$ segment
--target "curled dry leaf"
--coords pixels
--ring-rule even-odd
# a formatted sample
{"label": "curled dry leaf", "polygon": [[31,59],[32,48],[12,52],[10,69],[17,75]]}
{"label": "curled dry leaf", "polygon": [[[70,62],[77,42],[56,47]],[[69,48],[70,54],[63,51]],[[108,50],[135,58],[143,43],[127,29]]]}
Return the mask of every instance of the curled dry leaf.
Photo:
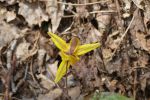
{"label": "curled dry leaf", "polygon": [[33,4],[23,3],[19,3],[19,8],[20,6],[19,11],[18,13],[23,16],[28,23],[30,27],[33,25],[39,24],[40,26],[41,24],[41,22],[46,21],[48,21],[48,15],[45,14],[43,9],[37,4]]}
{"label": "curled dry leaf", "polygon": [[60,6],[60,10],[57,8],[59,8],[57,4],[57,0],[52,0],[48,1],[45,1],[46,7],[46,11],[49,15],[51,19],[52,27],[52,32],[55,33],[59,25],[61,20],[61,16],[63,15],[63,10],[64,10],[63,6]]}

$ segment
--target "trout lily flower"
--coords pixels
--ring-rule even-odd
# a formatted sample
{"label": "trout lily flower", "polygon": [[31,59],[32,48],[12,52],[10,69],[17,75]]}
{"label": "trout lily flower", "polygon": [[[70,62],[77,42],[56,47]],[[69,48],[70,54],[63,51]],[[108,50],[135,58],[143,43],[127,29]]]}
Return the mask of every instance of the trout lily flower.
{"label": "trout lily flower", "polygon": [[81,59],[79,57],[82,55],[83,55],[88,52],[95,49],[100,46],[100,43],[94,43],[90,44],[80,45],[80,42],[78,38],[77,37],[73,37],[70,42],[71,43],[67,43],[61,38],[55,34],[50,32],[48,32],[48,33],[51,38],[51,39],[59,50],[60,50],[60,55],[62,59],[62,62],[61,62],[57,71],[56,76],[54,82],[55,80],[55,83],[59,82],[64,75],[66,74],[68,69],[69,69],[70,65],[74,65],[74,64]]}

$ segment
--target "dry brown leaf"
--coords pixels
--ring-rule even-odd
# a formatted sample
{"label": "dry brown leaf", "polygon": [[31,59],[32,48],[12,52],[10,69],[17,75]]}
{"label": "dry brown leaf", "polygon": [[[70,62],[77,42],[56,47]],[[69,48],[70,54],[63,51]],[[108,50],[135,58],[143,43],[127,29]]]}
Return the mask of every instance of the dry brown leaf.
{"label": "dry brown leaf", "polygon": [[141,88],[144,92],[147,85],[147,82],[150,76],[150,73],[148,72],[146,73],[140,77],[141,84],[140,82],[141,86]]}
{"label": "dry brown leaf", "polygon": [[1,2],[5,2],[4,1],[8,3],[10,5],[14,4],[15,2],[16,4],[16,0],[0,0]]}
{"label": "dry brown leaf", "polygon": [[24,42],[22,43],[21,43],[17,46],[16,51],[16,55],[17,59],[22,59],[29,53],[29,49],[30,43]]}
{"label": "dry brown leaf", "polygon": [[69,87],[73,87],[77,84],[76,83],[74,79],[74,76],[71,74],[67,76],[67,86]]}
{"label": "dry brown leaf", "polygon": [[133,26],[132,24],[131,28],[130,32],[131,31],[133,45],[137,48],[140,49],[150,52],[150,48],[149,43],[150,43],[149,39],[146,38],[146,37],[148,34],[146,31],[144,24],[144,20],[141,14],[140,10],[137,9],[134,13],[135,19],[133,22]]}
{"label": "dry brown leaf", "polygon": [[150,46],[146,45],[148,44],[150,43],[146,43],[150,41],[147,41],[145,37],[147,36],[145,34],[141,32],[140,34],[140,32],[136,32],[135,35],[135,41],[134,39],[133,43],[136,48],[140,48],[146,50],[146,51],[150,51]]}
{"label": "dry brown leaf", "polygon": [[122,60],[123,59],[120,58],[116,59],[116,60],[112,62],[108,62],[105,67],[106,67],[106,69],[110,75],[111,74],[114,72],[120,72],[120,71],[122,64]]}
{"label": "dry brown leaf", "polygon": [[41,22],[46,21],[48,21],[48,15],[46,15],[43,9],[37,4],[32,4],[24,3],[20,2],[19,5],[19,10],[18,14],[22,15],[28,23],[30,27],[33,25],[37,25],[35,24],[41,25]]}
{"label": "dry brown leaf", "polygon": [[[111,16],[112,15],[107,15],[99,13],[96,15],[96,18],[98,22],[98,28],[100,29],[104,29],[104,31],[107,27],[105,26],[108,26],[110,24]],[[102,31],[102,33],[103,33],[103,32]]]}
{"label": "dry brown leaf", "polygon": [[0,22],[0,48],[11,42],[11,40],[15,39],[19,37],[19,33],[18,35],[19,32],[19,29],[18,28],[11,25],[9,25],[4,22]]}
{"label": "dry brown leaf", "polygon": [[150,1],[146,0],[148,1],[145,1],[145,10],[144,14],[146,19],[150,20]]}
{"label": "dry brown leaf", "polygon": [[0,16],[0,21],[2,21],[6,18],[7,10],[6,8],[1,8],[0,6],[0,14],[1,18]]}
{"label": "dry brown leaf", "polygon": [[[52,64],[48,64],[47,67],[48,65],[47,70],[50,75],[56,75],[58,65],[58,61],[56,61]],[[54,78],[53,76],[52,78]]]}
{"label": "dry brown leaf", "polygon": [[46,94],[40,94],[37,99],[38,100],[55,100],[55,99],[60,97],[62,93],[62,90],[58,88],[55,89]]}
{"label": "dry brown leaf", "polygon": [[59,7],[62,9],[57,9],[59,8],[57,4],[57,0],[52,0],[48,1],[45,1],[46,7],[46,11],[49,15],[51,19],[52,27],[52,29],[48,31],[53,31],[51,32],[55,33],[60,23],[62,17],[61,17],[63,14],[64,7],[62,6]]}
{"label": "dry brown leaf", "polygon": [[113,52],[110,50],[112,49],[106,48],[102,50],[103,58],[105,59],[109,59],[112,55]]}
{"label": "dry brown leaf", "polygon": [[8,11],[6,15],[6,21],[9,22],[15,19],[16,18],[16,14],[13,12]]}
{"label": "dry brown leaf", "polygon": [[49,78],[42,74],[37,75],[37,78],[42,80],[41,81],[40,83],[42,86],[43,87],[48,90],[51,90],[55,85],[55,83],[49,79]]}
{"label": "dry brown leaf", "polygon": [[138,8],[143,9],[144,8],[142,4],[140,4],[144,1],[142,0],[132,0],[133,2]]}
{"label": "dry brown leaf", "polygon": [[68,94],[71,98],[71,100],[77,100],[80,95],[80,91],[81,93],[80,88],[79,86],[76,87],[71,88],[68,90]]}
{"label": "dry brown leaf", "polygon": [[100,41],[100,39],[102,35],[102,33],[101,33],[95,28],[91,26],[91,30],[90,30],[86,39],[86,43],[89,43],[96,42]]}
{"label": "dry brown leaf", "polygon": [[125,7],[124,8],[125,10],[129,10],[131,7],[131,0],[123,0],[124,4],[125,2]]}
{"label": "dry brown leaf", "polygon": [[86,19],[89,15],[88,10],[87,11],[86,6],[77,6],[76,9],[76,11],[79,17],[84,18],[85,17]]}
{"label": "dry brown leaf", "polygon": [[121,35],[119,31],[114,31],[113,33],[109,35],[105,44],[106,45],[108,45],[106,46],[113,50],[117,48],[120,42],[121,40],[122,42],[121,37]]}

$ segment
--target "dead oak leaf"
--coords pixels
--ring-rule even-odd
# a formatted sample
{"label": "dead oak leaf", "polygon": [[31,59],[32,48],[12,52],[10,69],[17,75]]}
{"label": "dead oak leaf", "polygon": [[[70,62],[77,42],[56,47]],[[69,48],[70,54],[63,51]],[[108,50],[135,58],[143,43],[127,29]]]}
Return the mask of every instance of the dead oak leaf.
{"label": "dead oak leaf", "polygon": [[150,54],[150,45],[149,44],[150,42],[148,38],[146,38],[148,34],[146,31],[144,24],[144,20],[139,9],[138,9],[134,12],[135,20],[134,19],[133,23],[130,29],[132,41],[134,46],[139,49],[139,48],[143,50],[148,51]]}
{"label": "dead oak leaf", "polygon": [[136,34],[135,32],[135,37],[133,43],[136,48],[139,48],[144,49],[144,50],[149,52],[150,50],[150,46],[149,45],[150,41],[145,38],[147,36],[143,33],[137,32]]}
{"label": "dead oak leaf", "polygon": [[33,25],[39,24],[40,26],[41,24],[41,22],[46,21],[48,21],[48,17],[44,12],[43,10],[39,5],[35,4],[21,3],[19,3],[19,8],[20,6],[19,11],[18,13],[23,16],[28,23],[30,27]]}

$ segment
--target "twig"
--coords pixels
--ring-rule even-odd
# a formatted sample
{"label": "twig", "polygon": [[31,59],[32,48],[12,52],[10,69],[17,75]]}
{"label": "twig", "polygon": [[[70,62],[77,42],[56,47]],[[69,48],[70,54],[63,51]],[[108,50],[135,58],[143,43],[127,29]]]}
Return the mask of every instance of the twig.
{"label": "twig", "polygon": [[[68,88],[67,79],[67,75],[65,77],[65,89],[63,89],[67,91],[64,91],[66,96],[68,99],[69,100]],[[66,74],[67,74],[68,66],[69,61],[67,61],[66,70]]]}
{"label": "twig", "polygon": [[29,68],[29,65],[27,63],[25,71],[24,78],[20,80],[16,87],[13,89],[12,88],[13,93],[17,93],[16,92],[21,85],[25,82],[27,76],[27,72]]}
{"label": "twig", "polygon": [[123,32],[123,24],[121,20],[121,16],[120,9],[119,1],[117,0],[115,0],[117,10],[119,19],[119,23],[120,25],[118,26],[121,26],[121,32]]}
{"label": "twig", "polygon": [[[88,12],[89,14],[102,13],[117,13],[117,11],[111,10],[103,10],[99,11],[96,11]],[[67,18],[72,17],[79,16],[79,14],[74,14],[72,15],[64,15],[63,17],[63,15],[60,17]]]}
{"label": "twig", "polygon": [[[101,1],[89,3],[81,4],[71,3],[67,3],[59,1],[56,2],[59,4],[66,5],[79,6],[92,5],[94,4],[105,3],[111,0],[104,0],[106,1],[102,0]],[[51,1],[49,0],[38,0],[41,1]]]}
{"label": "twig", "polygon": [[33,70],[33,59],[32,57],[31,61],[29,69],[30,69],[30,73],[29,73],[32,77],[33,81],[36,83],[38,88],[41,88],[39,83],[37,81],[34,75]]}
{"label": "twig", "polygon": [[7,69],[9,70],[11,67],[11,62],[13,50],[15,49],[17,42],[17,40],[13,40],[15,41],[11,42],[10,46],[11,46],[7,53]]}
{"label": "twig", "polygon": [[118,11],[110,10],[100,10],[102,11],[97,11],[89,12],[89,14],[102,13],[116,13]]}
{"label": "twig", "polygon": [[134,100],[136,100],[136,92],[137,80],[137,70],[135,70],[134,73],[134,81],[133,88],[133,92]]}
{"label": "twig", "polygon": [[16,61],[15,57],[12,57],[13,53],[13,52],[15,49],[17,44],[17,40],[15,40],[11,42],[9,50],[7,52],[7,71],[8,71],[5,78],[5,84],[4,82],[5,87],[5,91],[4,100],[8,100],[11,99],[10,90],[10,84],[12,79],[13,73],[15,66],[15,61]]}
{"label": "twig", "polygon": [[38,34],[36,38],[32,48],[29,53],[30,54],[28,54],[24,57],[23,57],[22,61],[24,61],[30,57],[31,57],[35,54],[36,54],[38,46],[38,42],[40,37],[40,33],[38,31]]}
{"label": "twig", "polygon": [[117,50],[120,46],[121,43],[126,35],[132,24],[134,20],[135,16],[133,16],[131,21],[126,30],[122,36],[119,42],[117,47],[112,54],[112,55],[108,61],[112,60],[113,57]]}

